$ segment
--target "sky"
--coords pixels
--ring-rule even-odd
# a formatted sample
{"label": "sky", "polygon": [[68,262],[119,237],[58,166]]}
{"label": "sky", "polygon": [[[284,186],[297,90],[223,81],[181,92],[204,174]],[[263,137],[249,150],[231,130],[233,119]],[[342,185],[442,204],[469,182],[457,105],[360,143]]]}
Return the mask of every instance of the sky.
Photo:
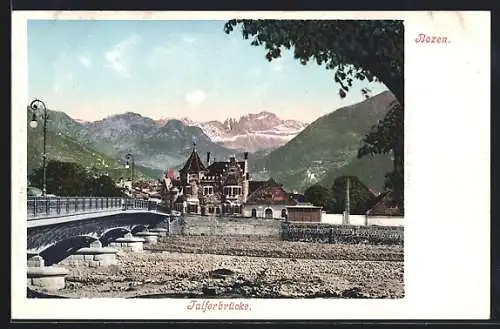
{"label": "sky", "polygon": [[294,59],[292,50],[285,50],[281,59],[269,62],[265,58],[265,49],[261,46],[251,46],[249,40],[244,40],[239,30],[228,35],[223,32],[224,21],[147,21],[143,20],[117,21],[81,20],[29,20],[28,25],[28,92],[30,99],[40,98],[49,109],[65,112],[74,119],[94,121],[116,114],[134,112],[153,119],[186,117],[198,121],[223,120],[228,117],[237,118],[245,114],[266,111],[273,112],[283,119],[292,119],[309,122],[338,108],[364,100],[360,88],[368,86],[376,94],[387,89],[383,84],[377,83],[358,82],[345,99],[340,99],[332,72],[311,62],[304,66]]}

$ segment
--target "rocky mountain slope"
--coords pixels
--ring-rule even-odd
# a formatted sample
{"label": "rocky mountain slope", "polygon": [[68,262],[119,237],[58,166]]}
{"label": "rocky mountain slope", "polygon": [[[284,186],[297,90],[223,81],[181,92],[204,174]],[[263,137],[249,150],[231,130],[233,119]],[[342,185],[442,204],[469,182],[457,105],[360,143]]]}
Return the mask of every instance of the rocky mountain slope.
{"label": "rocky mountain slope", "polygon": [[357,159],[357,151],[361,144],[362,139],[371,128],[375,124],[387,113],[390,102],[395,99],[393,94],[387,91],[356,104],[339,109],[314,121],[298,135],[285,145],[273,151],[265,157],[251,161],[251,168],[253,175],[260,178],[273,177],[282,184],[288,190],[302,191],[309,186],[316,183],[320,183],[330,187],[336,177],[345,174],[357,176],[365,185],[379,191],[383,189],[385,173],[392,169],[392,162],[389,155],[385,155]]}
{"label": "rocky mountain slope", "polygon": [[[78,162],[88,166],[100,166],[104,168],[122,168],[126,153],[134,154],[137,169],[149,176],[159,176],[168,168],[179,168],[184,164],[192,149],[194,140],[203,161],[208,150],[213,160],[223,160],[233,155],[240,156],[243,151],[250,151],[250,171],[252,179],[266,179],[272,176],[290,191],[300,191],[317,182],[330,187],[335,178],[344,174],[357,176],[365,185],[378,191],[382,190],[385,173],[392,169],[392,162],[389,156],[380,156],[356,159],[357,151],[365,134],[386,114],[388,105],[395,97],[389,92],[384,92],[357,104],[339,109],[318,119],[309,125],[291,120],[282,120],[273,113],[265,112],[243,116],[238,119],[228,119],[223,122],[213,121],[198,123],[185,118],[177,119],[154,120],[132,112],[111,116],[98,121],[88,122],[73,119],[63,112],[49,111],[48,142],[49,155],[64,160]],[[41,123],[38,128],[28,132],[28,166],[30,170],[41,164]],[[32,118],[28,109],[28,121]]]}
{"label": "rocky mountain slope", "polygon": [[[127,178],[130,177],[131,173],[130,169],[126,169],[123,163],[114,158],[100,152],[88,146],[84,145],[62,133],[56,133],[48,130],[46,139],[47,157],[48,161],[53,160],[78,163],[90,170],[95,170],[102,174],[106,173],[115,180],[121,177]],[[27,135],[28,139],[27,148],[27,173],[30,174],[34,170],[42,167],[43,135],[41,124],[35,129],[28,127]],[[136,167],[135,178],[155,178],[157,173],[149,171],[143,171],[142,168]]]}
{"label": "rocky mountain slope", "polygon": [[202,155],[208,151],[220,159],[228,157],[235,152],[211,141],[209,137],[198,127],[188,126],[179,120],[170,120],[165,124],[160,123],[136,113],[129,113],[117,115],[87,124],[86,126],[90,133],[112,149],[110,153],[117,157],[123,156],[129,152],[133,154],[137,163],[143,166],[158,169],[181,166],[190,154],[194,141],[198,150]]}
{"label": "rocky mountain slope", "polygon": [[[182,118],[181,121],[186,125],[199,127],[210,139],[210,140],[227,148],[236,150],[242,152],[244,151],[253,152],[272,149],[279,147],[285,144],[303,130],[308,124],[299,121],[291,120],[283,120],[273,113],[264,111],[262,112],[253,114],[248,114],[237,119],[231,118],[221,121],[196,122],[187,118]],[[161,123],[168,122],[168,118],[157,121]]]}

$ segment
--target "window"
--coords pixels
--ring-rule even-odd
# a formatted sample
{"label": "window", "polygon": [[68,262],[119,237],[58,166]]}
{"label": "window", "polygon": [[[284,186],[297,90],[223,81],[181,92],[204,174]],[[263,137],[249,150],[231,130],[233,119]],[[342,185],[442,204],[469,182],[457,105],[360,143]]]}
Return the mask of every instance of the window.
{"label": "window", "polygon": [[204,186],[203,189],[203,195],[212,195],[214,194],[214,190],[212,186]]}
{"label": "window", "polygon": [[228,197],[234,197],[240,195],[241,195],[242,188],[239,186],[225,186],[223,190],[225,195]]}

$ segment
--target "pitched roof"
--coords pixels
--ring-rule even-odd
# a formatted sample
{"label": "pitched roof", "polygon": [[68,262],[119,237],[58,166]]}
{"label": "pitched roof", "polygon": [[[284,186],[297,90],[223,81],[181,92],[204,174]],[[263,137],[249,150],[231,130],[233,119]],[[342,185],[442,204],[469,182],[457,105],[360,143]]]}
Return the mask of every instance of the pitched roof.
{"label": "pitched roof", "polygon": [[[267,181],[249,181],[249,194],[247,199],[247,203],[252,204],[257,204],[262,202],[270,204],[280,204],[291,205],[296,204],[296,201],[291,198],[283,189],[281,185],[276,182],[273,178],[272,178]],[[281,192],[284,196],[284,199],[275,199]]]}
{"label": "pitched roof", "polygon": [[261,188],[260,187],[264,186],[267,181],[249,181],[249,189],[248,194],[250,195],[257,190]]}
{"label": "pitched roof", "polygon": [[403,212],[398,207],[394,205],[394,202],[392,194],[389,190],[378,195],[373,205],[366,213],[366,215],[373,216],[402,216]]}
{"label": "pitched roof", "polygon": [[199,173],[197,172],[205,171],[206,169],[198,155],[195,148],[193,148],[193,150],[191,154],[183,168],[179,171],[184,174],[186,173],[193,172]]}
{"label": "pitched roof", "polygon": [[[208,176],[213,176],[222,175],[223,171],[229,164],[229,162],[224,161],[220,161],[218,162],[214,162],[208,166]],[[239,161],[238,164],[243,171],[245,170],[245,162],[243,161]]]}
{"label": "pitched roof", "polygon": [[225,169],[226,163],[227,162],[214,162],[208,166],[208,176],[216,176],[222,174],[224,167]]}

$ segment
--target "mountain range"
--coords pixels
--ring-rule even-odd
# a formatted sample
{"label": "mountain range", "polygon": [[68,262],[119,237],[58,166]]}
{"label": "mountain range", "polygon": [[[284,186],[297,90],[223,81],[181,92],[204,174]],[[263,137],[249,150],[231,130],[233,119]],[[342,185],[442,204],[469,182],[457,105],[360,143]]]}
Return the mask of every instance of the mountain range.
{"label": "mountain range", "polygon": [[[286,141],[296,135],[303,124],[296,121],[279,119],[276,115],[266,112],[244,116],[238,120],[228,119],[223,122],[214,121],[197,123],[186,118],[180,119],[155,120],[133,112],[114,115],[101,120],[91,122],[73,119],[63,112],[49,110],[48,131],[48,154],[54,159],[71,161],[75,159],[89,167],[108,168],[124,162],[126,154],[132,153],[137,167],[147,176],[158,177],[167,168],[180,168],[191,151],[194,143],[201,154],[210,151],[213,159],[222,160],[245,151],[253,152],[254,157],[264,156],[273,149],[286,143]],[[36,130],[28,130],[28,147],[31,148],[28,164],[28,172],[40,165],[41,157],[37,155],[41,153],[40,139],[41,135],[41,124]],[[99,159],[104,157],[115,160],[114,164],[101,165]],[[28,108],[28,120],[31,120],[31,114]],[[92,154],[102,154],[101,158]],[[74,143],[75,147],[69,147],[69,145]],[[258,137],[252,138],[252,134]]]}
{"label": "mountain range", "polygon": [[[384,92],[357,104],[336,110],[308,124],[292,120],[284,120],[270,112],[262,112],[243,116],[237,119],[231,118],[222,121],[195,122],[187,118],[154,120],[132,112],[114,115],[98,121],[90,122],[72,119],[65,112],[49,111],[47,147],[49,159],[57,159],[78,162],[86,166],[95,166],[109,171],[114,167],[118,172],[123,168],[124,158],[127,153],[133,154],[138,174],[148,177],[157,178],[168,168],[180,169],[191,152],[194,141],[201,156],[210,150],[213,160],[223,160],[232,155],[240,156],[243,151],[250,152],[249,160],[252,179],[264,179],[273,177],[288,190],[302,191],[311,184],[320,183],[330,186],[338,175],[349,174],[357,176],[368,186],[379,190],[383,188],[384,174],[392,169],[392,162],[389,156],[368,157],[360,159],[355,158],[362,138],[386,113],[388,105],[395,97],[389,92]],[[41,131],[40,126],[36,129],[28,129],[28,172],[40,165],[40,149]],[[32,117],[28,111],[28,121]],[[120,171],[119,175],[128,174]]]}
{"label": "mountain range", "polygon": [[385,91],[356,104],[342,108],[319,118],[309,125],[287,144],[274,150],[264,157],[252,159],[251,166],[254,176],[262,180],[272,176],[288,190],[302,191],[310,185],[317,183],[330,187],[336,177],[343,175],[351,175],[356,176],[368,186],[380,192],[383,188],[386,173],[392,170],[392,161],[390,155],[382,155],[357,159],[357,153],[363,138],[379,120],[383,118],[388,111],[388,106],[395,98],[391,92]]}
{"label": "mountain range", "polygon": [[[214,120],[205,122],[198,122],[185,118],[180,119],[185,125],[198,127],[214,142],[219,144],[224,147],[242,152],[246,151],[251,152],[274,149],[278,147],[282,146],[292,139],[305,128],[308,124],[295,120],[284,120],[280,118],[275,114],[267,111],[263,111],[259,113],[253,113],[242,116],[238,119],[232,118],[228,118],[222,122]],[[157,121],[161,123],[167,123],[170,119],[166,118]]]}

